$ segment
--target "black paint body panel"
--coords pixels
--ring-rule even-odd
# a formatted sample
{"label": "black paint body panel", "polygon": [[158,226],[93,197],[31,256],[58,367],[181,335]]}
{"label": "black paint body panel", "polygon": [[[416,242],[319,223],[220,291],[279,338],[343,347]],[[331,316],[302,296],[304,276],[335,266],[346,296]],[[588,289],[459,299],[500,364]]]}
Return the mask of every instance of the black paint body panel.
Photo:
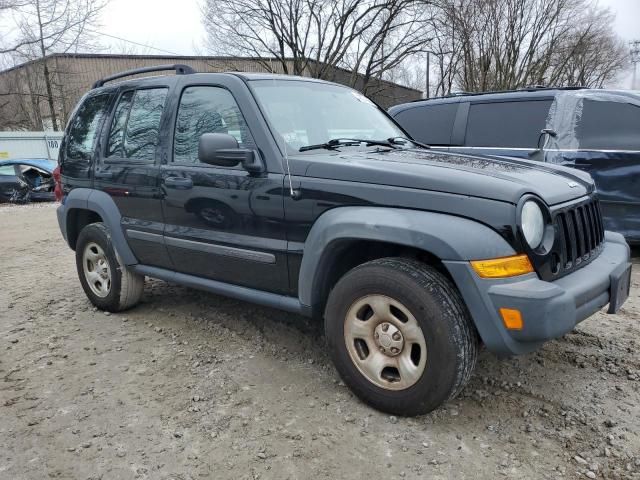
{"label": "black paint body panel", "polygon": [[[516,251],[523,251],[521,236],[516,225],[516,205],[523,195],[532,194],[553,205],[591,194],[594,185],[588,175],[566,168],[524,160],[477,157],[417,149],[393,150],[386,147],[345,147],[335,151],[317,150],[291,156],[288,160],[291,177],[287,172],[281,151],[250,90],[250,77],[231,74],[194,74],[137,79],[98,89],[97,93],[109,92],[113,98],[94,147],[94,156],[89,163],[79,164],[67,161],[63,143],[60,160],[65,193],[77,187],[89,187],[108,194],[121,214],[120,227],[138,262],[147,266],[283,295],[296,296],[304,244],[314,223],[328,210],[348,206],[382,206],[441,213],[472,220],[497,232]],[[200,163],[182,164],[173,162],[173,138],[180,95],[186,87],[203,85],[228,89],[242,113],[256,146],[255,154],[264,167],[263,174],[250,173],[239,167],[221,167]],[[118,99],[126,90],[166,87],[168,91],[161,118],[159,141],[152,156],[145,161],[105,158],[109,130]],[[569,189],[568,182],[575,183],[577,188]],[[362,221],[376,223],[374,218]]]}

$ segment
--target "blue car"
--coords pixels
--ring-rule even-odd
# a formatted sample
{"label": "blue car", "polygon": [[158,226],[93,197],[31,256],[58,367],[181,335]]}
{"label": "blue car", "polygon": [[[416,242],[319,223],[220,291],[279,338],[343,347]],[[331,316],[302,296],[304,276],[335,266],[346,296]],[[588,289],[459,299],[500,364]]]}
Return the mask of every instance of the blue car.
{"label": "blue car", "polygon": [[55,201],[53,171],[58,163],[47,159],[17,159],[13,160],[0,161],[0,203],[26,203],[32,201]]}
{"label": "blue car", "polygon": [[389,113],[414,139],[430,145],[435,149],[476,155],[505,156],[565,165],[588,172],[595,180],[606,229],[622,233],[630,244],[640,244],[640,92],[576,88],[531,88],[516,91],[457,95],[402,104],[390,108]]}

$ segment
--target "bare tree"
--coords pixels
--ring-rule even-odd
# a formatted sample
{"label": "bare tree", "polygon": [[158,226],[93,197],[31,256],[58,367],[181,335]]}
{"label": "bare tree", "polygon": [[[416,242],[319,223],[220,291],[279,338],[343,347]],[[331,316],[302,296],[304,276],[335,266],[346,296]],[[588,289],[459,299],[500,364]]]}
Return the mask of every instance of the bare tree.
{"label": "bare tree", "polygon": [[445,93],[455,86],[467,91],[501,90],[540,84],[549,85],[574,85],[601,86],[616,76],[626,63],[624,48],[612,29],[613,15],[591,0],[442,0],[436,21],[445,26],[443,39],[438,37],[436,43],[449,51],[439,56],[441,80],[438,89]]}
{"label": "bare tree", "polygon": [[591,10],[584,14],[585,20],[579,28],[577,27],[562,40],[556,52],[551,56],[548,83],[554,85],[569,85],[601,88],[610,82],[616,79],[617,75],[629,65],[629,57],[626,44],[617,36],[612,28],[614,16],[609,10]]}
{"label": "bare tree", "polygon": [[203,7],[203,21],[208,34],[209,51],[216,54],[252,56],[265,70],[335,80],[341,69],[346,69],[350,72],[344,80],[364,91],[374,87],[389,72],[416,53],[423,52],[429,39],[427,18],[429,11],[424,0],[373,0],[364,2],[360,0],[206,0]]}
{"label": "bare tree", "polygon": [[[67,53],[82,50],[92,49],[93,44],[92,27],[96,24],[99,15],[105,4],[102,0],[15,0],[20,3],[17,9],[13,3],[13,19],[17,32],[10,45],[5,47],[5,51],[10,51],[14,63],[31,62],[26,81],[20,91],[0,91],[0,93],[29,97],[28,101],[38,112],[36,121],[40,121],[39,129],[44,129],[43,119],[39,112],[43,102],[48,112],[48,119],[54,131],[59,129],[66,116],[64,97],[64,85],[59,80],[60,73],[55,58],[50,60],[49,55],[53,53]],[[12,0],[3,0],[8,3]]]}

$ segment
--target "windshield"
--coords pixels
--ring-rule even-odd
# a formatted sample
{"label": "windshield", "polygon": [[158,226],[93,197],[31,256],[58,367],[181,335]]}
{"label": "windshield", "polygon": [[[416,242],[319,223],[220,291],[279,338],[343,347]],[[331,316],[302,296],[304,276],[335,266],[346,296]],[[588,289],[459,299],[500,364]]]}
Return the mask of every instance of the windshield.
{"label": "windshield", "polygon": [[353,138],[375,140],[406,136],[373,102],[360,93],[349,88],[331,84],[300,80],[270,80],[255,80],[251,82],[257,100],[271,125],[276,130],[277,140],[285,144],[289,152],[298,152],[301,147],[316,144],[323,144],[333,139],[346,138]]}

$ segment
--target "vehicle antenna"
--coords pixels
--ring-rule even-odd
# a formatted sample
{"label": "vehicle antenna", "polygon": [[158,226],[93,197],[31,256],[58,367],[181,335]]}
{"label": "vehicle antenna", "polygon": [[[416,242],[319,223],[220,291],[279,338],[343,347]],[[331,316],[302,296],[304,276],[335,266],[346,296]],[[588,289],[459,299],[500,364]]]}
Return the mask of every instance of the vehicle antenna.
{"label": "vehicle antenna", "polygon": [[284,157],[286,168],[287,173],[290,192],[290,195],[292,199],[296,199],[298,195],[296,191],[294,191],[292,183],[292,179],[291,175],[288,155],[288,151],[285,139],[282,137],[283,139]]}
{"label": "vehicle antenna", "polygon": [[[290,193],[290,197],[294,200],[298,198],[298,192],[295,191],[293,187],[289,161],[287,144],[284,135],[279,135],[282,139],[282,147],[285,166],[288,179],[289,189]],[[276,86],[276,79],[272,77],[272,81],[274,85],[274,89]]]}

